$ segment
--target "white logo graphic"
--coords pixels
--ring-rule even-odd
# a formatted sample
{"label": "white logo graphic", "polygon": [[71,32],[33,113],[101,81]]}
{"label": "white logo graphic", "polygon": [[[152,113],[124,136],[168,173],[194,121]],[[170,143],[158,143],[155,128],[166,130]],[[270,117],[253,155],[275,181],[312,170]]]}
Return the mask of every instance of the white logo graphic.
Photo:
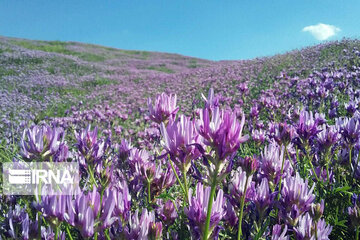
{"label": "white logo graphic", "polygon": [[31,171],[29,170],[19,170],[9,169],[9,180],[10,184],[30,184],[31,180],[30,182]]}

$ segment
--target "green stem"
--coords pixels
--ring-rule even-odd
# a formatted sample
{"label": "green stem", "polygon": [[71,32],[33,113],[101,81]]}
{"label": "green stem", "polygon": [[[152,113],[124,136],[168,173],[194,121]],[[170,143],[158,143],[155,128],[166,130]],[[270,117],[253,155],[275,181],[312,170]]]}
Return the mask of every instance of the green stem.
{"label": "green stem", "polygon": [[55,230],[55,240],[58,240],[58,231],[59,229],[56,225]]}
{"label": "green stem", "polygon": [[182,173],[183,173],[184,186],[185,192],[185,196],[187,200],[188,198],[188,186],[187,181],[185,168]]}
{"label": "green stem", "polygon": [[356,227],[356,234],[355,239],[358,240],[359,240],[359,227]]}
{"label": "green stem", "polygon": [[41,215],[39,211],[38,214],[38,239],[41,240]]}
{"label": "green stem", "polygon": [[353,146],[350,147],[349,158],[349,165],[351,171],[352,159],[352,150]]}
{"label": "green stem", "polygon": [[[277,198],[280,199],[281,192],[282,180],[283,171],[285,159],[285,153],[283,153],[282,165],[281,166],[281,171],[279,183],[279,190]],[[285,148],[286,150],[286,145]]]}
{"label": "green stem", "polygon": [[106,239],[109,240],[110,240],[109,231],[109,229],[105,229],[104,233],[105,232]]}
{"label": "green stem", "polygon": [[209,237],[209,232],[210,222],[212,207],[215,194],[216,187],[217,181],[217,166],[216,169],[214,173],[212,185],[211,183],[211,190],[208,205],[207,212],[207,216],[205,224],[204,234],[203,236],[203,240],[207,240]]}
{"label": "green stem", "polygon": [[310,159],[309,158],[309,163],[314,176],[315,176],[315,177],[317,181],[317,182],[321,182],[320,181],[316,173],[313,165]]}
{"label": "green stem", "polygon": [[330,177],[329,170],[329,166],[330,165],[326,164],[327,178],[327,184],[331,183],[330,182]]}
{"label": "green stem", "polygon": [[88,168],[90,176],[90,177],[93,183],[97,188],[98,186],[94,177],[93,172],[91,167]]}
{"label": "green stem", "polygon": [[246,178],[244,191],[243,195],[241,199],[240,212],[239,218],[238,231],[237,239],[240,240],[242,235],[242,223],[243,213],[245,201],[247,189],[248,181],[249,178],[246,174]]}
{"label": "green stem", "polygon": [[70,240],[73,240],[71,233],[70,232],[69,227],[67,224],[66,229],[67,233]]}
{"label": "green stem", "polygon": [[151,183],[148,179],[147,181],[147,185],[148,193],[148,204],[150,207],[151,201]]}
{"label": "green stem", "polygon": [[298,150],[297,146],[295,146],[296,152],[296,154],[297,164],[299,168],[299,172],[302,177],[303,177],[304,173],[302,173],[300,172],[304,170],[302,169],[304,169],[302,165],[303,165],[303,162],[301,158],[300,160],[299,148]]}
{"label": "green stem", "polygon": [[[105,187],[103,187],[100,194],[100,206],[102,206],[102,202],[105,189]],[[101,213],[101,209],[100,209],[97,215],[97,218],[99,218]]]}
{"label": "green stem", "polygon": [[311,169],[313,174],[315,177],[317,182],[321,182],[320,181],[316,173],[313,165],[312,162],[309,152],[310,152],[308,145],[307,144],[305,148],[306,152],[306,156]]}
{"label": "green stem", "polygon": [[329,154],[331,149],[330,148],[326,151],[325,156],[326,169],[327,175],[327,184],[331,183],[330,182],[330,178],[329,167]]}
{"label": "green stem", "polygon": [[[184,193],[184,197],[185,197],[187,196],[187,192],[186,192],[184,187],[180,180],[180,179],[175,169],[171,159],[170,158],[169,156],[169,160],[173,171],[179,184],[182,189]],[[188,201],[188,199],[185,200]]]}

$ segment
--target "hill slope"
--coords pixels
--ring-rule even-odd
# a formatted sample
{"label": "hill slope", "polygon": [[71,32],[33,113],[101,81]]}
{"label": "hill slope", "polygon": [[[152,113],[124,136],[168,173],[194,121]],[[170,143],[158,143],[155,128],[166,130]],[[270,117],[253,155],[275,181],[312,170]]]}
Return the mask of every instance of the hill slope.
{"label": "hill slope", "polygon": [[313,70],[332,64],[342,66],[349,58],[348,53],[360,45],[359,41],[349,40],[328,43],[290,52],[272,57],[241,61],[221,61],[217,62],[171,54],[152,52],[123,50],[73,42],[61,42],[57,41],[49,42],[0,37],[0,104],[2,124],[0,126],[0,131],[7,130],[18,127],[18,123],[24,120],[33,120],[37,122],[49,117],[64,117],[70,107],[76,105],[81,101],[90,107],[96,104],[103,106],[107,104],[117,106],[121,114],[126,114],[130,111],[139,107],[145,108],[147,98],[164,91],[178,94],[183,112],[189,111],[194,98],[199,96],[199,92],[206,92],[209,87],[215,88],[224,98],[236,102],[241,99],[240,94],[236,87],[241,83],[247,82],[251,93],[255,97],[259,95],[262,89],[271,88],[280,72],[284,71],[291,75],[306,76]]}

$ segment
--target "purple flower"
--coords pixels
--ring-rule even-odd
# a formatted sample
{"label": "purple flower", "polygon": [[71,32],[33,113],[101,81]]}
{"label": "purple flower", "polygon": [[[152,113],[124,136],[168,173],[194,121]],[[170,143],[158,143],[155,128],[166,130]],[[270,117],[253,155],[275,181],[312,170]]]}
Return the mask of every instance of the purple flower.
{"label": "purple flower", "polygon": [[[269,180],[269,182],[272,186],[276,186],[278,184],[281,174],[281,170],[282,162],[284,155],[284,147],[280,147],[275,143],[271,143],[270,145],[266,146],[261,154],[261,159],[260,163],[261,174]],[[285,159],[283,173],[283,179],[287,176],[292,175],[291,174],[293,170],[290,163],[288,159]]]}
{"label": "purple flower", "polygon": [[318,127],[320,119],[320,118],[317,119],[313,117],[313,113],[304,110],[300,112],[300,117],[296,126],[296,130],[298,135],[303,141],[307,141],[311,138],[316,136],[317,133],[321,131]]}
{"label": "purple flower", "polygon": [[249,91],[247,84],[244,82],[242,83],[240,83],[237,88],[238,88],[239,91],[243,94],[247,94]]}
{"label": "purple flower", "polygon": [[62,145],[61,143],[58,150],[54,155],[52,160],[55,162],[61,162],[66,161],[69,156],[68,145],[67,147],[66,143],[62,143]]}
{"label": "purple flower", "polygon": [[322,125],[321,129],[323,130],[317,134],[317,139],[319,144],[319,148],[325,152],[326,152],[336,143],[340,140],[341,136],[339,133],[337,128],[335,127],[337,126],[330,126],[326,127],[326,125]]}
{"label": "purple flower", "polygon": [[163,202],[160,198],[157,202],[158,206],[159,206],[156,211],[159,217],[165,224],[165,225],[169,225],[168,226],[173,224],[178,216],[176,209],[176,207],[172,201],[170,200],[169,200],[164,203]]}
{"label": "purple flower", "polygon": [[159,124],[162,122],[166,123],[170,120],[176,119],[175,118],[175,116],[179,109],[180,108],[176,106],[177,97],[175,93],[169,96],[167,94],[163,93],[156,97],[155,104],[153,108],[152,102],[150,98],[148,99],[149,117],[151,120]]}
{"label": "purple flower", "polygon": [[[135,175],[141,173],[136,171],[138,170],[136,169],[140,168],[142,167],[140,166],[150,161],[150,157],[148,152],[145,150],[144,149],[140,150],[136,148],[132,148],[130,151],[130,153],[127,162],[129,165],[131,172]],[[140,165],[139,166],[139,167],[136,166]]]}
{"label": "purple flower", "polygon": [[80,232],[83,237],[91,237],[94,233],[94,225],[95,219],[98,214],[100,210],[100,195],[95,187],[94,187],[92,192],[85,194],[82,192],[76,196],[74,200],[67,199],[66,205],[67,204],[65,213],[64,218],[69,224],[74,226],[78,228]]}
{"label": "purple flower", "polygon": [[136,148],[132,148],[130,152],[127,162],[128,163],[131,177],[131,184],[139,180],[144,181],[152,181],[155,175],[156,171],[156,163],[150,160],[150,158],[149,153],[145,150],[140,150]]}
{"label": "purple flower", "polygon": [[150,185],[151,189],[151,195],[154,196],[158,196],[163,190],[168,188],[172,186],[175,183],[176,179],[170,164],[168,164],[166,170],[161,167],[166,164],[159,164],[156,169],[155,173]]}
{"label": "purple flower", "polygon": [[320,220],[316,222],[310,217],[309,213],[305,213],[307,214],[300,216],[298,226],[294,228],[295,233],[296,235],[296,239],[302,240],[313,239],[324,240],[328,240],[330,234],[332,230],[332,226],[326,225],[325,219],[320,219]]}
{"label": "purple flower", "polygon": [[309,211],[314,200],[315,196],[313,192],[315,185],[315,183],[309,191],[308,184],[307,180],[304,181],[297,172],[295,176],[290,176],[284,179],[284,184],[281,190],[281,196],[282,196],[280,200],[282,205],[282,211],[283,215],[287,221],[294,225],[297,221],[298,217],[303,213]]}
{"label": "purple flower", "polygon": [[313,203],[311,206],[311,208],[309,212],[309,213],[313,220],[317,221],[322,217],[324,210],[324,200],[320,200],[322,201],[319,203],[315,203],[317,204]]}
{"label": "purple flower", "polygon": [[321,220],[318,220],[316,224],[317,224],[317,229],[316,227],[317,232],[315,232],[316,239],[321,240],[326,240],[330,239],[329,236],[330,235],[332,230],[332,226],[326,224],[325,220],[323,219],[319,219]]}
{"label": "purple flower", "polygon": [[337,117],[337,108],[331,108],[333,109],[329,109],[328,112],[329,118],[332,119],[336,117]]}
{"label": "purple flower", "polygon": [[42,195],[41,197],[41,201],[36,201],[38,202],[34,203],[34,207],[38,210],[42,212],[43,216],[51,221],[55,219],[56,218],[62,221],[65,219],[65,214],[68,209],[68,204],[67,206],[68,201],[72,198],[68,195]]}
{"label": "purple flower", "polygon": [[119,220],[124,221],[128,219],[128,214],[130,210],[131,206],[131,198],[126,182],[123,181],[121,188],[110,187],[105,190],[104,195],[102,201],[102,205],[100,217],[101,224],[101,228],[107,228],[111,226],[114,222]]}
{"label": "purple flower", "polygon": [[213,88],[210,88],[208,93],[208,97],[206,98],[202,93],[202,97],[205,101],[205,108],[211,109],[210,110],[215,108],[219,106],[219,99],[218,97],[214,97],[214,92]]}
{"label": "purple flower", "polygon": [[161,124],[161,133],[164,139],[164,146],[166,150],[170,155],[171,159],[180,170],[186,172],[188,171],[191,165],[191,161],[198,158],[201,154],[195,145],[201,143],[201,137],[197,133],[195,129],[194,122],[187,117],[181,115],[177,121],[171,122],[165,127],[164,123]]}
{"label": "purple flower", "polygon": [[[203,234],[207,213],[208,204],[210,196],[211,187],[205,187],[205,190],[201,183],[198,183],[196,187],[195,197],[192,196],[193,189],[189,189],[189,206],[185,208],[185,213],[188,217],[193,234],[195,238],[200,238]],[[217,196],[213,203],[211,214],[210,222],[209,233],[211,239],[216,237],[218,233],[218,224],[223,217],[225,213],[224,208],[224,201],[223,192],[221,188],[218,192]]]}
{"label": "purple flower", "polygon": [[338,101],[337,96],[334,96],[331,101],[330,106],[331,109],[337,108],[339,106],[339,102]]}
{"label": "purple flower", "polygon": [[253,196],[253,201],[261,217],[264,214],[267,209],[271,207],[275,198],[276,194],[275,192],[273,193],[270,192],[270,189],[269,184],[267,178],[263,178],[258,186],[255,191],[254,198]]}
{"label": "purple flower", "polygon": [[251,136],[254,141],[260,144],[264,143],[264,142],[266,138],[265,133],[262,129],[259,130],[255,129],[257,130],[253,130]]}
{"label": "purple flower", "polygon": [[123,161],[124,161],[129,157],[130,151],[133,147],[131,144],[131,142],[129,142],[125,139],[123,139],[122,138],[121,143],[119,146],[119,158]]}
{"label": "purple flower", "polygon": [[259,115],[259,107],[256,103],[255,105],[251,107],[250,112],[250,117],[254,119],[257,119]]}
{"label": "purple flower", "polygon": [[[7,214],[6,219],[1,223],[0,228],[2,233],[1,237],[5,235],[6,239],[24,239],[26,240],[36,238],[38,235],[38,216],[34,221],[30,219],[28,214],[25,209],[20,207],[20,205],[16,204],[14,210],[11,205]],[[40,235],[44,236],[42,231]],[[21,236],[17,236],[19,232]]]}
{"label": "purple flower", "polygon": [[351,222],[353,226],[358,227],[360,226],[360,216],[359,199],[360,195],[353,194],[352,196],[352,200],[353,206],[349,207],[348,208],[347,210],[350,217]]}
{"label": "purple flower", "polygon": [[240,158],[239,163],[240,167],[246,172],[247,176],[253,175],[257,170],[258,168],[259,163],[256,156],[252,157],[247,156],[244,158]]}
{"label": "purple flower", "polygon": [[162,239],[162,232],[163,228],[162,226],[162,222],[151,222],[150,225],[149,234],[149,238],[151,239],[158,240]]}
{"label": "purple flower", "polygon": [[30,160],[39,159],[47,159],[55,154],[64,143],[64,133],[62,129],[58,128],[53,128],[49,126],[45,125],[46,126],[40,126],[36,125],[32,127],[24,130],[20,143],[20,154],[25,158]]}
{"label": "purple flower", "polygon": [[210,117],[210,113],[208,109],[204,109],[200,114],[200,120],[197,121],[196,126],[199,133],[204,139],[204,143],[209,146],[210,146],[215,150],[220,161],[224,160],[228,156],[235,152],[239,148],[240,144],[248,140],[249,136],[242,136],[242,132],[245,121],[245,115],[243,115],[240,124],[237,120],[236,114],[228,111],[223,111],[218,108],[214,108],[212,112]]}
{"label": "purple flower", "polygon": [[308,188],[308,182],[307,180],[303,180],[297,172],[295,176],[291,176],[287,177],[284,181],[284,185],[281,191],[281,193],[283,197],[283,201],[287,203],[288,204],[296,204],[306,211],[309,209],[311,204],[315,198],[315,195],[313,194],[314,184],[310,190]]}
{"label": "purple flower", "polygon": [[357,104],[353,101],[349,101],[348,103],[344,103],[345,107],[345,108],[347,112],[350,116],[353,116],[355,112],[357,109]]}
{"label": "purple flower", "polygon": [[289,238],[289,236],[286,236],[287,231],[288,229],[286,224],[282,232],[281,231],[282,228],[281,225],[277,224],[275,226],[274,224],[272,231],[271,240],[288,240]]}
{"label": "purple flower", "polygon": [[143,209],[140,217],[140,219],[138,214],[140,209],[136,209],[135,213],[130,217],[127,226],[125,226],[125,235],[126,239],[148,239],[151,235],[157,237],[154,239],[161,239],[161,235],[162,227],[161,223],[159,223],[155,222],[155,216],[154,212],[148,212],[147,209]]}
{"label": "purple flower", "polygon": [[227,200],[226,203],[226,208],[224,218],[223,218],[226,223],[230,226],[233,227],[237,226],[238,221],[238,217],[235,211],[233,206],[229,200]]}
{"label": "purple flower", "polygon": [[343,136],[344,140],[348,145],[349,146],[354,146],[355,143],[359,140],[360,134],[360,127],[359,120],[355,118],[340,118],[336,120],[336,125],[340,130],[341,135]]}
{"label": "purple flower", "polygon": [[296,130],[293,126],[289,125],[286,123],[277,123],[273,124],[270,124],[270,130],[269,128],[270,135],[279,145],[283,144],[286,146],[297,136],[296,131]]}
{"label": "purple flower", "polygon": [[92,132],[90,124],[85,130],[79,132],[75,132],[75,137],[76,135],[77,142],[76,146],[77,146],[79,151],[81,154],[80,164],[87,168],[87,164],[96,164],[94,165],[100,164],[103,157],[109,147],[109,142],[102,139],[98,139],[98,131],[96,126]]}
{"label": "purple flower", "polygon": [[300,216],[298,226],[294,228],[294,230],[296,234],[296,239],[302,240],[309,239],[313,236],[312,230],[313,226],[313,222],[309,214],[307,212],[304,216]]}
{"label": "purple flower", "polygon": [[246,197],[245,199],[247,200],[253,196],[254,192],[252,178],[254,176],[249,176],[247,186],[244,184],[246,184],[247,173],[239,167],[235,173],[233,175],[231,180],[231,184],[229,186],[229,190],[231,194],[232,198],[236,200],[236,202],[240,202],[240,200],[243,195],[245,190],[245,186],[246,186],[247,190],[246,193]]}

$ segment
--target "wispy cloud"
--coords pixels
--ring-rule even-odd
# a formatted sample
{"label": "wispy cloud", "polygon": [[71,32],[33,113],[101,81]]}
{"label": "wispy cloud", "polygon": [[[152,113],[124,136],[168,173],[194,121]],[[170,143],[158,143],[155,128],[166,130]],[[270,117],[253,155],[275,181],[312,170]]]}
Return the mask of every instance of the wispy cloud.
{"label": "wispy cloud", "polygon": [[322,23],[318,23],[320,24],[307,26],[302,29],[302,31],[311,33],[316,39],[322,41],[327,39],[337,34],[341,29],[333,25],[324,24]]}

